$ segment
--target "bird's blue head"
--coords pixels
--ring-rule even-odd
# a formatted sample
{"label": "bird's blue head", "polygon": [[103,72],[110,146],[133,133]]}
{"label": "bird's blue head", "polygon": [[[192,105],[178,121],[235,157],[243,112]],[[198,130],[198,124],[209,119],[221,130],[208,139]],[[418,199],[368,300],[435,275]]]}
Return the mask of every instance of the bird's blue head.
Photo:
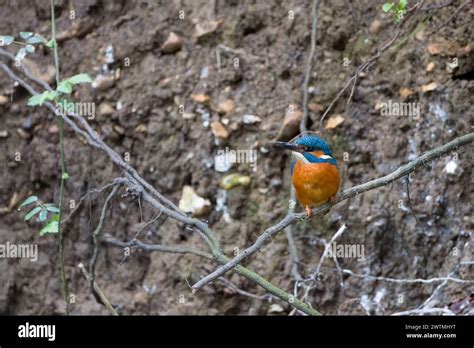
{"label": "bird's blue head", "polygon": [[313,134],[305,134],[295,140],[293,143],[289,142],[275,142],[275,147],[291,150],[297,159],[301,160],[307,163],[328,163],[336,165],[336,161],[333,155],[330,147],[328,143],[324,140],[317,136]]}
{"label": "bird's blue head", "polygon": [[323,152],[324,155],[331,156],[332,158],[332,152],[330,147],[328,143],[322,139],[315,135],[311,134],[307,134],[298,138],[295,142],[295,144],[304,146],[305,147],[304,152],[311,152],[318,151]]}

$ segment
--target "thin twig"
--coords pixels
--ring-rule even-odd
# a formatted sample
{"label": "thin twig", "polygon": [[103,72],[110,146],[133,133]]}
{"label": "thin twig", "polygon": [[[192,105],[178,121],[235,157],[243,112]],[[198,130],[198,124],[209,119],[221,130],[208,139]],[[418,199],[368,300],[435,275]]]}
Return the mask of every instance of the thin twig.
{"label": "thin twig", "polygon": [[[63,206],[65,183],[67,176],[64,140],[64,118],[58,118],[59,134],[60,160],[60,180],[59,199],[58,206],[59,210],[58,215],[58,221],[61,221],[63,213]],[[63,291],[63,295],[65,307],[65,314],[69,316],[69,292],[67,279],[65,271],[63,240],[63,228],[60,222],[58,225],[57,237],[58,241],[58,248],[60,263],[61,280]],[[50,2],[51,24],[51,32],[52,40],[54,44],[53,49],[56,85],[59,86],[60,82],[60,70],[59,55],[56,40],[56,34],[55,1],[51,0]]]}
{"label": "thin twig", "polygon": [[300,133],[307,131],[308,114],[308,110],[309,94],[308,90],[313,64],[314,57],[316,52],[317,30],[318,20],[318,16],[319,0],[313,0],[311,15],[312,15],[311,45],[310,51],[307,62],[305,76],[303,86],[303,115],[300,124]]}
{"label": "thin twig", "polygon": [[[285,232],[288,243],[288,247],[290,255],[291,267],[291,274],[294,279],[298,282],[303,279],[299,271],[299,259],[298,250],[293,236],[292,225],[288,225],[285,229]],[[294,209],[296,204],[295,189],[291,185],[290,203],[289,212],[294,214]]]}
{"label": "thin twig", "polygon": [[[303,313],[311,315],[320,315],[320,313],[307,304],[295,298],[291,295],[280,289],[269,282],[265,279],[254,272],[242,266],[238,265],[235,269],[235,272],[256,283],[266,290],[268,292],[278,298],[292,305]],[[120,241],[106,234],[104,241],[112,245],[121,247],[123,248],[128,247],[140,249],[147,251],[161,251],[166,252],[189,253],[211,259],[215,258],[210,254],[198,250],[187,248],[178,248],[154,244],[146,244],[135,240],[133,243],[128,243]],[[230,261],[226,256],[222,255],[218,258],[218,262],[223,263]]]}
{"label": "thin twig", "polygon": [[431,35],[437,32],[451,22],[462,9],[472,2],[472,0],[467,0],[467,1],[460,5],[452,14],[447,20],[431,31],[428,35]]}
{"label": "thin twig", "polygon": [[248,297],[254,299],[265,301],[271,301],[273,298],[273,296],[268,294],[262,295],[256,295],[241,289],[236,285],[229,280],[223,277],[219,279],[222,283],[236,293],[240,295]]}
{"label": "thin twig", "polygon": [[410,191],[410,175],[407,175],[405,178],[405,185],[407,197],[407,200],[408,206],[412,215],[415,219],[417,227],[418,226],[420,226],[420,224],[417,216],[413,208],[411,200]]}
{"label": "thin twig", "polygon": [[[101,301],[110,312],[112,315],[117,316],[119,315],[113,306],[110,302],[97,284],[96,282],[93,283],[95,293],[97,293],[100,298]],[[84,276],[90,285],[91,281],[91,280],[89,275],[85,268],[85,266],[81,263],[80,262],[78,266]]]}
{"label": "thin twig", "polygon": [[[113,162],[124,170],[124,176],[128,180],[127,185],[131,190],[135,190],[141,197],[145,201],[168,216],[184,224],[195,228],[201,232],[201,236],[207,236],[204,240],[211,250],[213,259],[223,265],[228,270],[234,268],[237,273],[256,283],[272,294],[307,314],[316,315],[320,314],[315,309],[286,292],[272,284],[262,277],[246,268],[237,264],[250,255],[259,250],[262,245],[274,235],[296,220],[307,219],[306,214],[289,214],[277,224],[267,229],[250,248],[246,249],[242,254],[232,261],[224,255],[219,242],[215,234],[205,222],[188,216],[177,208],[174,204],[164,197],[152,186],[143,179],[133,167],[123,161],[122,157],[104,143],[83,117],[71,112],[71,118],[66,114],[58,114],[78,134],[84,137],[90,145],[105,152]],[[429,152],[406,165],[401,167],[391,174],[345,191],[335,199],[334,204],[326,204],[312,211],[314,216],[322,215],[327,212],[332,205],[366,191],[388,184],[413,171],[424,163],[443,155],[460,146],[474,142],[474,134],[468,134]],[[0,62],[0,68],[12,79],[18,83],[33,95],[37,94],[33,87],[21,79],[7,67],[4,63]],[[52,111],[56,112],[55,107],[50,103],[43,104]],[[77,125],[76,120],[83,128]],[[230,268],[228,265],[235,262]]]}
{"label": "thin twig", "polygon": [[155,251],[172,253],[185,254],[192,254],[213,260],[213,256],[206,252],[196,249],[188,247],[174,246],[169,246],[158,244],[147,244],[142,242],[138,240],[133,240],[129,242],[124,242],[111,236],[108,234],[106,234],[103,239],[106,243],[117,246],[123,248],[134,248],[139,249],[150,252]]}
{"label": "thin twig", "polygon": [[348,269],[342,269],[342,272],[358,278],[362,278],[368,281],[382,281],[395,283],[402,284],[415,284],[413,283],[431,284],[441,282],[450,282],[466,284],[470,284],[474,283],[474,279],[472,280],[466,280],[452,277],[451,274],[445,277],[438,277],[427,279],[420,278],[410,279],[400,279],[387,277],[377,276],[370,275],[358,274]]}
{"label": "thin twig", "polygon": [[450,310],[446,308],[428,308],[424,309],[416,309],[390,314],[393,316],[397,316],[418,315],[424,315],[428,314],[432,315],[437,314],[442,314],[450,316],[454,316],[455,314]]}
{"label": "thin twig", "polygon": [[386,50],[392,46],[396,41],[399,37],[402,31],[403,27],[412,13],[417,11],[423,6],[423,1],[420,1],[407,11],[407,15],[405,17],[398,25],[397,30],[391,39],[389,40],[378,49],[376,54],[368,59],[363,63],[356,67],[354,74],[351,76],[344,86],[332,101],[322,116],[320,120],[320,130],[323,131],[323,123],[326,117],[329,112],[351,84],[352,84],[352,88],[349,96],[347,101],[347,105],[351,101],[354,93],[358,77],[362,73],[368,70],[373,66]]}
{"label": "thin twig", "polygon": [[310,277],[310,280],[314,280],[313,281],[319,277],[321,267],[329,251],[332,247],[333,243],[343,234],[346,229],[346,225],[344,223],[333,236],[328,244],[327,242],[326,244],[323,253],[320,258],[318,265],[313,273]]}
{"label": "thin twig", "polygon": [[[402,166],[390,174],[349,189],[345,190],[335,198],[332,203],[327,203],[317,208],[313,209],[313,217],[327,213],[332,206],[342,201],[353,197],[364,192],[383,186],[385,186],[405,176],[414,171],[425,163],[429,162],[456,149],[461,146],[474,142],[474,132],[460,137],[446,144],[427,152],[421,156]],[[192,286],[197,290],[206,284],[221,276],[251,255],[260,250],[264,243],[287,226],[297,220],[307,219],[307,215],[303,213],[296,214],[292,213],[288,213],[283,220],[264,231],[251,246],[246,249],[227,264],[220,267],[215,271],[202,279]]]}
{"label": "thin twig", "polygon": [[[124,175],[128,180],[127,185],[130,190],[134,190],[144,199],[156,209],[175,220],[192,227],[196,227],[200,235],[210,248],[213,254],[214,259],[222,265],[230,261],[223,253],[222,249],[219,242],[214,233],[205,222],[189,217],[183,212],[173,203],[160,194],[156,189],[142,178],[135,169],[125,162],[118,154],[102,141],[98,135],[81,115],[74,113],[70,113],[66,114],[61,112],[57,115],[63,118],[68,125],[79,135],[83,136],[90,145],[106,153],[115,164],[124,170]],[[288,303],[302,312],[309,315],[320,315],[319,312],[307,304],[297,299],[294,299],[292,295],[277,287],[256,273],[242,266],[235,267],[235,270],[238,274],[257,284],[273,295]],[[0,60],[0,67],[12,80],[17,82],[31,94],[35,95],[39,93],[28,83],[19,77],[2,62]],[[42,104],[56,114],[57,110],[51,103],[47,102]],[[74,122],[73,119],[77,121],[84,129]],[[0,50],[0,54],[6,51]],[[49,86],[47,90],[52,90]]]}
{"label": "thin twig", "polygon": [[94,194],[94,193],[99,194],[108,188],[112,186],[116,185],[116,183],[120,182],[120,179],[115,179],[114,181],[103,186],[99,188],[91,189],[80,198],[75,207],[71,212],[66,218],[62,219],[61,224],[64,224],[71,219],[74,215],[79,209],[84,201],[89,195]]}
{"label": "thin twig", "polygon": [[93,231],[92,236],[94,247],[93,255],[89,263],[89,275],[91,292],[94,289],[93,284],[95,280],[95,268],[97,260],[99,255],[100,249],[100,243],[99,239],[102,231],[106,216],[107,209],[110,201],[115,196],[121,186],[117,183],[112,189],[106,199],[102,208],[100,217],[99,222],[95,230]]}

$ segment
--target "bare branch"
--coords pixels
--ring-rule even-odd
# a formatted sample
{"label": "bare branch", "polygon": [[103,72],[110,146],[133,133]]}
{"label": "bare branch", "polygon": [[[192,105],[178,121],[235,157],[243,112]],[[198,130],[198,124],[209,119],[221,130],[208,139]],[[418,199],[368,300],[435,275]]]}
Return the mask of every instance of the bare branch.
{"label": "bare branch", "polygon": [[[376,54],[357,67],[355,72],[336,96],[325,111],[320,120],[320,129],[322,130],[324,120],[329,112],[351,84],[353,85],[349,96],[347,100],[347,104],[351,101],[354,93],[358,78],[360,73],[368,70],[372,67],[385,51],[393,45],[400,36],[403,26],[407,21],[407,20],[412,13],[418,11],[430,11],[430,12],[444,8],[452,5],[454,1],[450,0],[443,4],[423,7],[422,8],[424,0],[417,3],[408,10],[408,14],[399,25],[397,30],[393,37],[379,49],[378,49]],[[430,33],[430,35],[436,32],[449,23],[457,14],[465,6],[473,0],[468,0],[458,8],[448,20]]]}
{"label": "bare branch", "polygon": [[[394,181],[403,177],[414,171],[422,165],[450,152],[459,147],[474,142],[474,132],[460,137],[446,144],[427,152],[421,156],[402,166],[390,174],[346,190],[336,196],[333,203],[326,203],[320,207],[313,209],[313,217],[327,213],[333,205],[367,191],[390,184]],[[221,276],[261,248],[266,241],[290,224],[297,220],[302,220],[307,219],[307,215],[303,213],[296,214],[289,212],[286,217],[277,224],[269,228],[257,238],[253,245],[249,247],[227,264],[220,267],[215,271],[202,279],[193,285],[193,289],[199,289],[206,284]]]}
{"label": "bare branch", "polygon": [[268,294],[262,295],[256,295],[254,294],[241,289],[239,287],[229,280],[223,277],[219,279],[223,284],[229,288],[234,292],[240,295],[248,297],[254,299],[266,301],[271,301],[273,298],[273,296]]}
{"label": "bare branch", "polygon": [[437,315],[442,314],[446,315],[451,316],[455,315],[452,311],[446,308],[428,308],[424,309],[416,309],[390,314],[393,316],[400,316],[405,315],[403,316],[410,315],[423,315],[428,314],[432,315],[439,314]]}
{"label": "bare branch", "polygon": [[[300,301],[293,296],[275,286],[257,274],[237,264],[244,259],[258,250],[271,237],[298,219],[306,219],[306,215],[290,213],[281,221],[264,232],[251,247],[245,250],[243,254],[232,260],[233,265],[227,266],[232,261],[224,255],[216,235],[205,222],[189,217],[172,202],[163,196],[151,185],[142,178],[134,168],[127,163],[101,139],[99,135],[82,116],[75,113],[59,114],[70,127],[78,134],[84,137],[90,145],[106,153],[112,162],[124,170],[124,175],[127,180],[126,184],[131,190],[135,190],[139,196],[164,214],[180,222],[197,229],[200,235],[208,245],[212,253],[212,258],[226,267],[226,271],[234,268],[237,273],[258,284],[272,294],[287,302],[307,314],[316,315],[320,313],[307,304]],[[354,196],[358,194],[390,183],[414,170],[424,162],[430,161],[450,151],[455,147],[464,145],[473,141],[473,134],[468,134],[437,149],[431,151],[405,166],[401,167],[392,174],[345,191],[336,198],[336,203]],[[0,62],[0,68],[12,79],[16,81],[32,95],[39,94],[32,86],[19,77],[2,62]],[[326,213],[332,205],[327,204],[315,210],[314,216]],[[53,112],[57,112],[55,106],[50,103],[43,104]],[[11,59],[7,52],[0,48],[0,54]],[[51,90],[50,86],[40,83],[46,90]],[[31,76],[25,68],[25,75]]]}
{"label": "bare branch", "polygon": [[[290,255],[291,267],[291,274],[297,282],[303,280],[303,278],[299,271],[299,259],[298,250],[293,236],[292,225],[290,224],[285,228],[285,232],[288,242],[288,246]],[[291,186],[290,203],[289,212],[294,214],[294,209],[296,205],[296,201],[295,192],[293,186]]]}
{"label": "bare branch", "polygon": [[429,35],[431,35],[437,32],[451,22],[457,15],[461,10],[472,2],[472,0],[467,0],[467,1],[460,5],[445,22],[444,22],[430,32]]}
{"label": "bare branch", "polygon": [[308,111],[309,94],[308,90],[313,64],[314,57],[316,52],[317,28],[318,20],[318,16],[319,0],[313,0],[312,9],[312,19],[311,42],[311,46],[310,51],[307,62],[304,82],[303,85],[303,95],[304,93],[303,102],[303,115],[300,124],[300,132],[304,132],[307,131]]}
{"label": "bare branch", "polygon": [[[113,306],[102,291],[98,285],[94,281],[94,290],[98,295],[99,296],[101,301],[106,307],[110,312],[112,315],[117,316],[119,315]],[[85,268],[85,266],[81,263],[79,263],[78,267],[88,282],[88,283],[92,283],[89,275]]]}
{"label": "bare branch", "polygon": [[318,276],[323,262],[336,239],[340,237],[344,232],[346,230],[346,226],[344,223],[335,234],[334,234],[329,243],[326,243],[324,250],[317,267],[314,272],[310,277],[311,280],[315,280]]}
{"label": "bare branch", "polygon": [[103,225],[105,221],[107,209],[110,201],[116,194],[120,188],[120,184],[115,184],[106,199],[102,208],[100,217],[99,222],[95,230],[93,231],[92,236],[94,247],[94,251],[89,264],[89,273],[90,287],[92,291],[94,289],[93,285],[95,280],[95,266],[99,255],[100,249],[100,245],[99,240],[100,234],[102,231]]}
{"label": "bare branch", "polygon": [[206,252],[192,248],[188,247],[173,246],[169,246],[158,244],[147,244],[135,239],[129,242],[123,242],[113,237],[108,234],[104,235],[104,241],[109,244],[123,248],[134,248],[139,249],[150,252],[155,251],[172,253],[185,254],[192,254],[203,257],[209,259],[213,259],[212,255]]}
{"label": "bare branch", "polygon": [[457,283],[470,284],[474,283],[474,279],[472,280],[466,280],[452,277],[451,274],[445,277],[438,277],[427,279],[420,278],[410,279],[400,279],[385,277],[369,275],[358,274],[348,269],[342,269],[342,273],[346,274],[367,280],[374,281],[383,281],[402,284],[410,284],[417,283],[430,284],[440,282],[452,282]]}

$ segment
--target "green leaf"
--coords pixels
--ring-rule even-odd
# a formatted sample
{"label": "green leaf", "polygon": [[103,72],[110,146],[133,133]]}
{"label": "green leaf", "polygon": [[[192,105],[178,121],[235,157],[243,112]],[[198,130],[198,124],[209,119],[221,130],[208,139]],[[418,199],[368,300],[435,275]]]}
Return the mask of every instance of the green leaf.
{"label": "green leaf", "polygon": [[40,35],[36,34],[34,36],[27,39],[26,42],[29,44],[37,44],[39,43],[46,44],[46,39]]}
{"label": "green leaf", "polygon": [[74,85],[74,84],[87,83],[92,83],[93,81],[89,75],[84,73],[82,74],[75,75],[67,79],[68,81]]}
{"label": "green leaf", "polygon": [[38,206],[39,207],[36,207],[27,214],[26,215],[24,219],[26,221],[30,220],[33,216],[40,212],[43,208]]}
{"label": "green leaf", "polygon": [[67,80],[63,80],[58,86],[56,90],[59,92],[67,94],[70,94],[72,91],[73,84]]}
{"label": "green leaf", "polygon": [[58,213],[60,212],[59,208],[56,207],[52,204],[49,204],[45,205],[47,210],[50,212],[54,213]]}
{"label": "green leaf", "polygon": [[0,35],[0,46],[5,46],[9,45],[14,41],[14,37],[12,36],[8,36]]}
{"label": "green leaf", "polygon": [[69,177],[68,173],[64,172],[66,173],[63,173],[61,178],[65,180],[67,180]]}
{"label": "green leaf", "polygon": [[32,45],[29,44],[25,46],[26,51],[30,52],[28,53],[33,53],[35,51],[35,47]]}
{"label": "green leaf", "polygon": [[21,208],[28,205],[33,203],[37,201],[38,201],[38,197],[33,195],[33,196],[28,197],[20,206],[19,208]]}
{"label": "green leaf", "polygon": [[29,98],[27,105],[29,106],[42,105],[45,101],[50,100],[54,100],[57,96],[58,93],[55,91],[46,91],[44,92],[36,95]]}
{"label": "green leaf", "polygon": [[384,12],[390,12],[392,8],[394,5],[394,3],[385,3],[382,8]]}
{"label": "green leaf", "polygon": [[45,99],[45,94],[48,92],[43,92],[43,93],[32,96],[28,99],[28,101],[27,105],[29,106],[42,105]]}
{"label": "green leaf", "polygon": [[41,223],[42,222],[46,221],[47,217],[47,215],[48,211],[46,209],[42,209],[41,213],[39,215],[38,219]]}
{"label": "green leaf", "polygon": [[405,9],[408,3],[408,0],[400,0],[399,3],[400,8]]}
{"label": "green leaf", "polygon": [[30,37],[34,35],[34,33],[32,32],[20,32],[20,36],[24,39],[28,39]]}
{"label": "green leaf", "polygon": [[57,47],[57,44],[55,40],[52,39],[50,40],[46,43],[46,47],[51,48],[49,49],[53,49]]}
{"label": "green leaf", "polygon": [[60,215],[56,214],[52,216],[51,220],[46,223],[41,230],[40,229],[39,235],[42,236],[47,233],[58,233],[59,229],[59,216]]}

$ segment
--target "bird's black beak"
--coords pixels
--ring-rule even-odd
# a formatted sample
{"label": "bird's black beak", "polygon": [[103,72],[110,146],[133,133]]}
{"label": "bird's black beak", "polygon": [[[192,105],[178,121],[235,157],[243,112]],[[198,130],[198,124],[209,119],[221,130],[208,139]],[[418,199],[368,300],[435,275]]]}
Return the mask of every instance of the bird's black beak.
{"label": "bird's black beak", "polygon": [[306,151],[306,146],[298,144],[286,142],[282,142],[276,141],[278,142],[274,142],[273,145],[274,147],[280,149],[284,149],[302,153]]}

